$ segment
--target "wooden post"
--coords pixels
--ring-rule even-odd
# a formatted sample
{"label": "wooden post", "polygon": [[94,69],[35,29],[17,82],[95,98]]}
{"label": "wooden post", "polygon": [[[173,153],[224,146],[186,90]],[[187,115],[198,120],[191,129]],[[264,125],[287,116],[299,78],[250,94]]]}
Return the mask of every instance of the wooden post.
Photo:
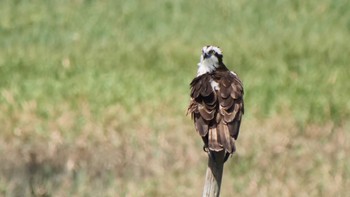
{"label": "wooden post", "polygon": [[224,162],[225,150],[218,152],[212,152],[210,157],[209,155],[208,160],[208,164],[205,181],[203,193],[202,197],[219,197],[220,193],[221,182],[222,178]]}

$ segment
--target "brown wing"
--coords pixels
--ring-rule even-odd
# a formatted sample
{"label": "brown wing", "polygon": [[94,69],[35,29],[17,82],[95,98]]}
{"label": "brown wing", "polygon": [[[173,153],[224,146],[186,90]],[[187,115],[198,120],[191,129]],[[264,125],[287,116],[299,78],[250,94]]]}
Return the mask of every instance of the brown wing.
{"label": "brown wing", "polygon": [[218,92],[218,99],[220,107],[219,108],[219,112],[222,118],[221,123],[228,128],[231,137],[235,139],[238,137],[241,120],[244,110],[243,94],[244,94],[242,83],[238,77],[234,74],[230,72],[225,72],[221,78],[220,76],[219,83],[220,88]]}
{"label": "brown wing", "polygon": [[[191,101],[187,111],[190,113],[194,121],[196,129],[202,137],[206,147],[211,151],[220,151],[225,149],[228,154],[232,154],[235,150],[234,141],[238,136],[241,119],[244,112],[243,99],[243,89],[242,84],[236,75],[228,71],[216,72],[213,74],[205,74],[195,78],[191,83]],[[214,91],[209,83],[214,79],[219,85],[219,90]]]}
{"label": "brown wing", "polygon": [[191,83],[191,99],[190,104],[188,108],[188,113],[190,113],[192,118],[194,121],[196,129],[202,137],[207,136],[210,124],[213,121],[217,111],[217,98],[210,84],[211,77],[207,74],[205,74],[195,78]]}

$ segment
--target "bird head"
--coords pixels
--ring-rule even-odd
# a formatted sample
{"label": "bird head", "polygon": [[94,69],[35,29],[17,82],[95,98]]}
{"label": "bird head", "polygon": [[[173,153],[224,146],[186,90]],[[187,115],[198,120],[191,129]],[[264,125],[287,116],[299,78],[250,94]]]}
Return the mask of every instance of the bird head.
{"label": "bird head", "polygon": [[223,57],[222,52],[219,47],[215,46],[207,45],[202,48],[202,51],[200,59],[200,63],[198,64],[199,68],[198,69],[197,76],[201,75],[205,73],[210,73],[216,70],[222,63],[222,61]]}
{"label": "bird head", "polygon": [[207,45],[202,48],[201,61],[201,62],[206,61],[216,64],[218,64],[222,62],[222,58],[223,58],[222,52],[219,47],[215,46]]}

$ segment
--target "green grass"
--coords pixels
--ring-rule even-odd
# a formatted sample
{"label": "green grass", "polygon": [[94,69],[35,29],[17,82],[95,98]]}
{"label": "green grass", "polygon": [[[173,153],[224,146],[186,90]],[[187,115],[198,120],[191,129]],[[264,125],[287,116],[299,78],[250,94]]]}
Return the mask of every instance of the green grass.
{"label": "green grass", "polygon": [[[344,139],[349,138],[350,98],[349,70],[350,54],[350,4],[347,0],[301,1],[198,1],[86,1],[82,0],[44,1],[5,0],[0,2],[0,158],[0,196],[26,196],[30,194],[29,179],[32,178],[37,195],[70,196],[199,196],[204,178],[206,159],[201,149],[201,142],[185,112],[189,99],[189,83],[195,75],[201,47],[208,44],[220,45],[224,52],[224,60],[228,67],[238,73],[244,84],[246,111],[238,144],[238,154],[226,165],[222,194],[227,197],[233,192],[240,196],[272,195],[287,196],[305,195],[318,196],[343,196],[348,194],[350,170],[347,165],[350,161],[344,155],[350,148]],[[34,160],[30,158],[31,153],[38,157]],[[35,172],[27,170],[34,165]]]}

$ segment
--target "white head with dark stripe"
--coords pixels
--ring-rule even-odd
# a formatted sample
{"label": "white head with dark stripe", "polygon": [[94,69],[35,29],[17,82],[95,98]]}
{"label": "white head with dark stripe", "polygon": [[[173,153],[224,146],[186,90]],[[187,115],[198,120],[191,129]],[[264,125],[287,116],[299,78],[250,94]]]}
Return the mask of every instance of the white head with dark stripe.
{"label": "white head with dark stripe", "polygon": [[223,57],[222,52],[219,47],[208,45],[209,46],[204,46],[202,49],[202,53],[200,59],[200,63],[198,63],[198,69],[197,76],[199,76],[206,73],[210,73],[212,72],[222,64],[222,59]]}

